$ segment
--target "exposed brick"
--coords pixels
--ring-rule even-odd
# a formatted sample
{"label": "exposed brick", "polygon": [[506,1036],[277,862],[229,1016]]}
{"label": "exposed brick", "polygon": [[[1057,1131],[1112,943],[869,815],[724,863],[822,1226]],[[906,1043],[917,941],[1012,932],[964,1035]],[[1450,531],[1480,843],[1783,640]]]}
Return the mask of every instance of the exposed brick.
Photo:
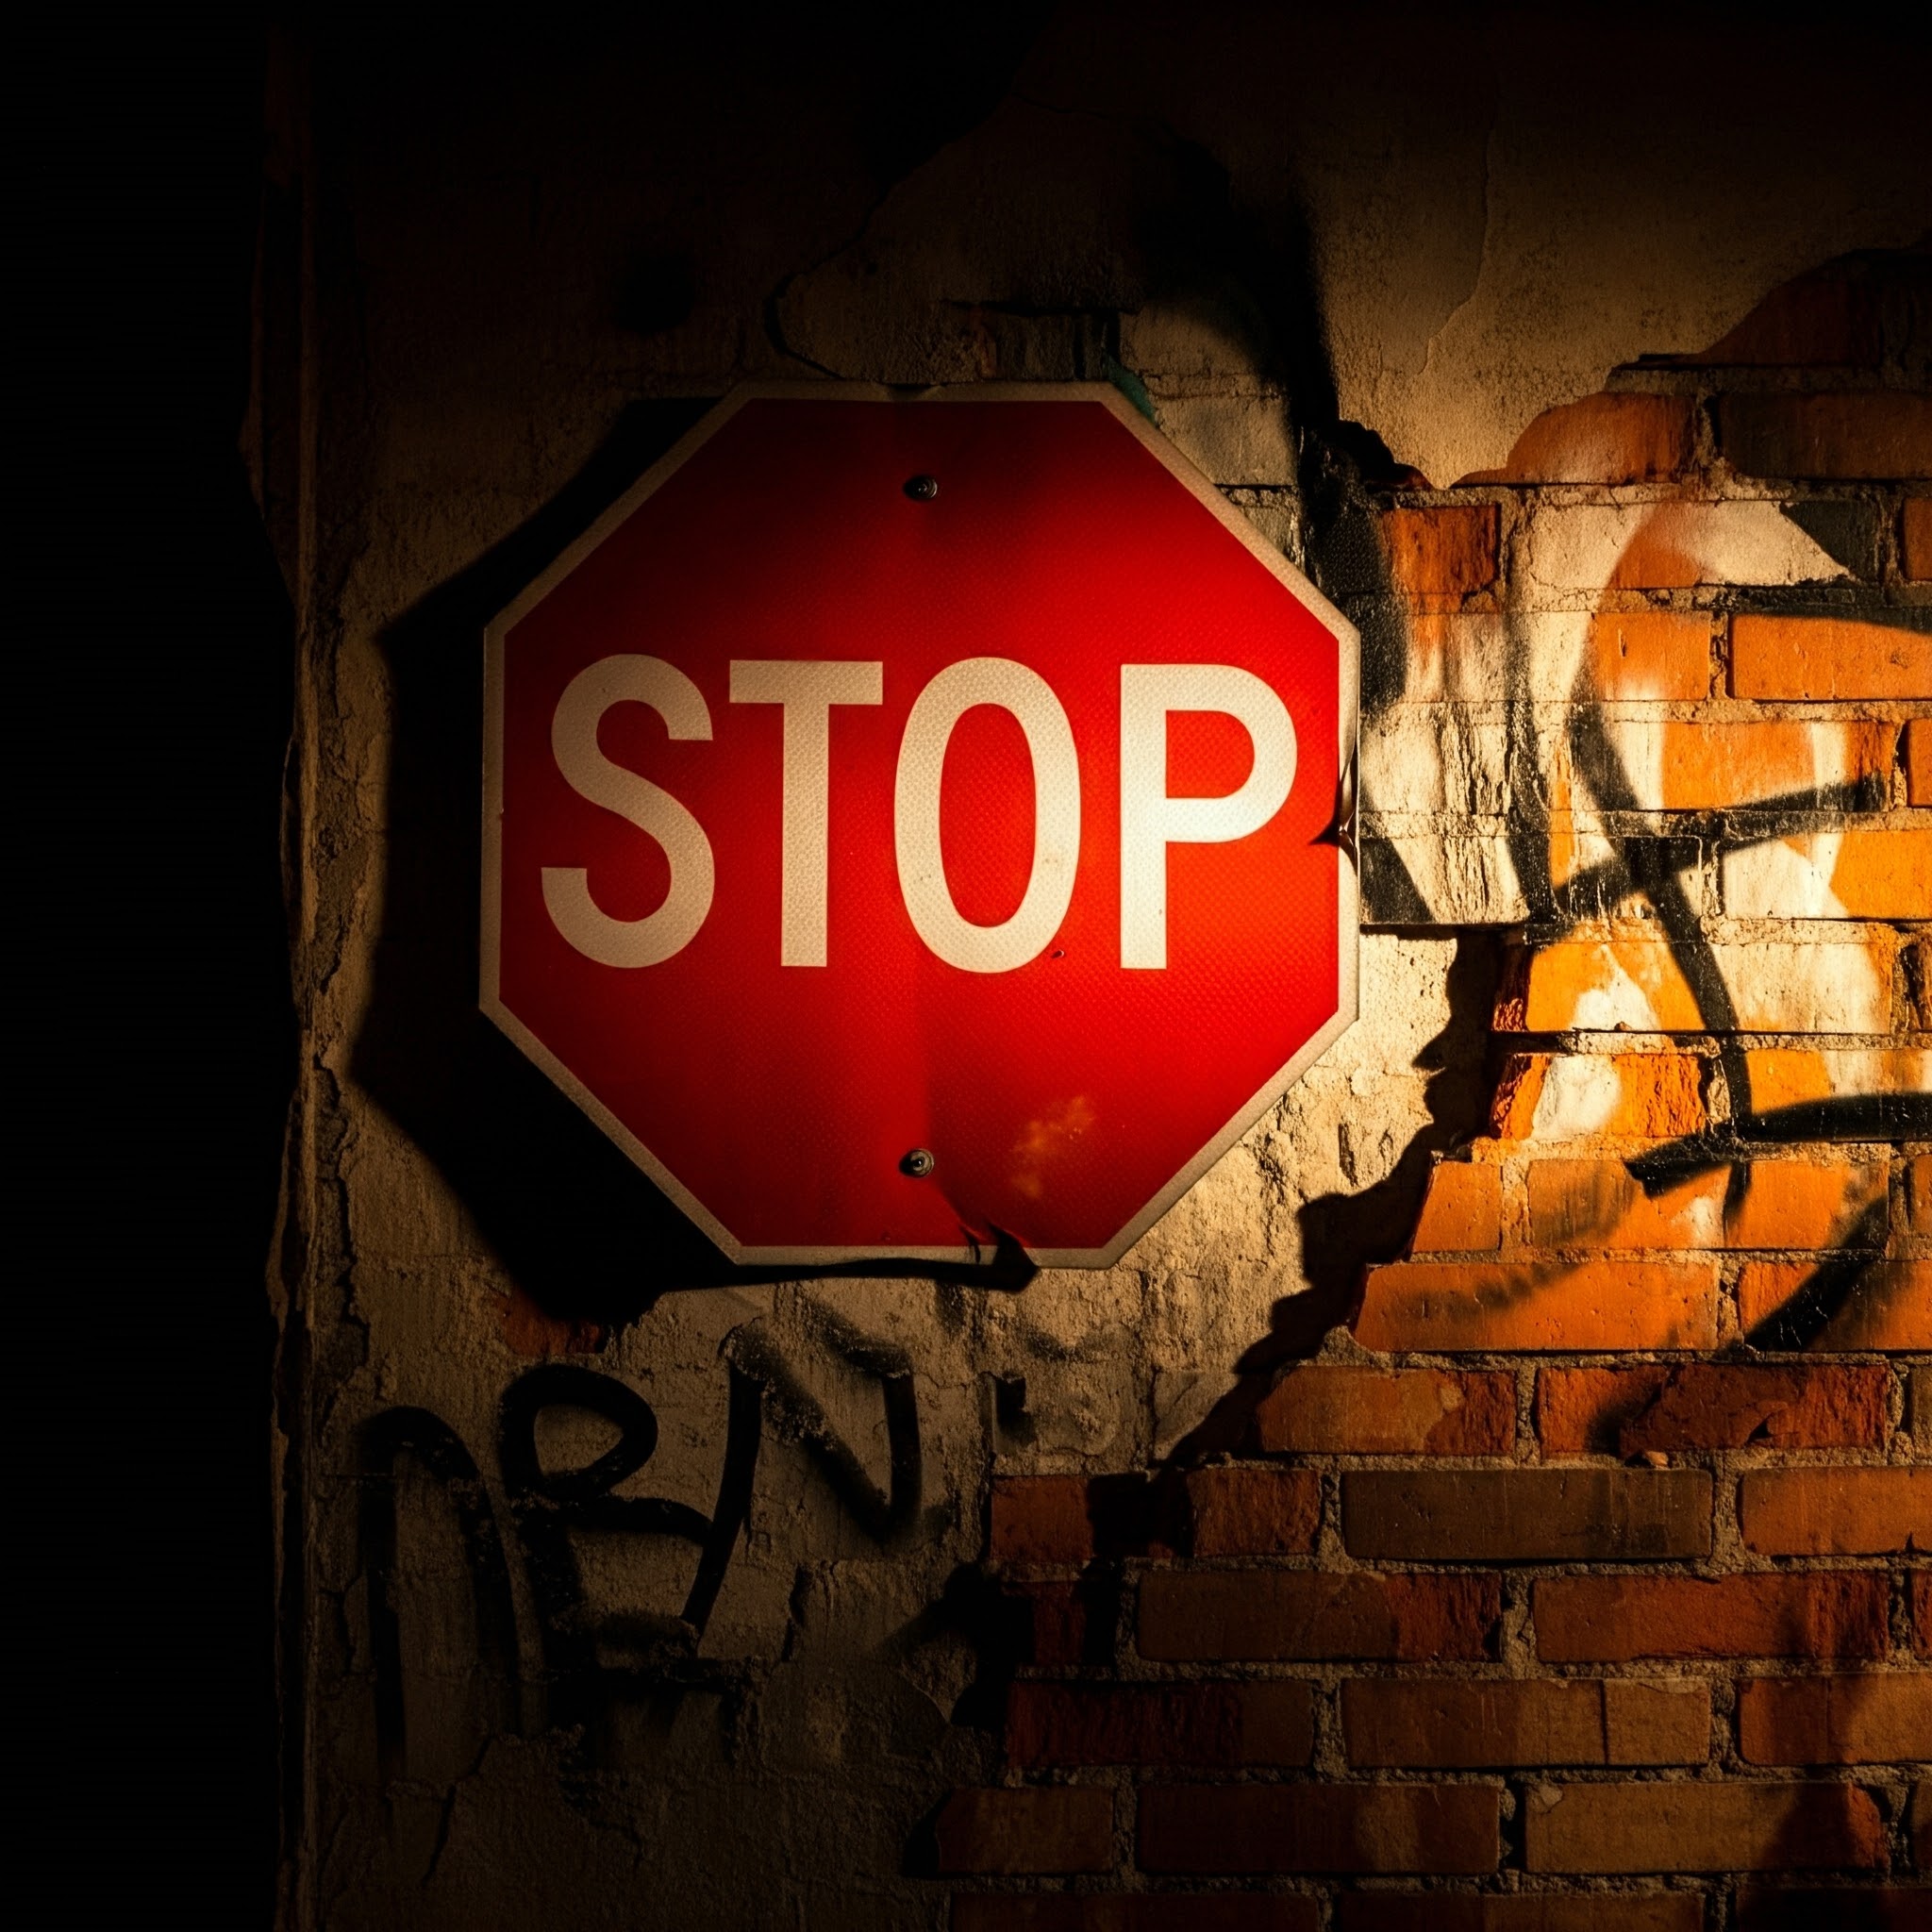
{"label": "exposed brick", "polygon": [[1619,485],[1673,477],[1690,466],[1692,453],[1692,402],[1689,396],[1636,393],[1601,393],[1542,411],[1520,435],[1501,470],[1475,473],[1464,482],[1590,483]]}
{"label": "exposed brick", "polygon": [[1875,370],[1884,359],[1883,285],[1855,257],[1810,271],[1774,288],[1728,333],[1701,354],[1668,358],[1681,365],[1847,365]]}
{"label": "exposed brick", "polygon": [[1497,575],[1499,512],[1494,504],[1466,507],[1391,510],[1381,517],[1382,539],[1391,578],[1414,608],[1425,612],[1457,609],[1469,595],[1488,590]]}
{"label": "exposed brick", "polygon": [[[1496,1021],[1498,1030],[1706,1032],[1711,1024],[1671,947],[1657,936],[1625,933],[1607,939],[1571,941],[1539,948],[1526,963],[1526,981],[1519,1011]],[[1891,972],[1898,941],[1889,933],[1833,942],[1765,941],[1712,946],[1710,956],[1730,997],[1739,1031],[1882,1034],[1891,1029]]]}
{"label": "exposed brick", "polygon": [[1932,1674],[1901,1672],[1832,1676],[1751,1679],[1741,1687],[1738,1705],[1741,1756],[1751,1762],[1767,1765],[1810,1765],[1902,1762],[1932,1758]]}
{"label": "exposed brick", "polygon": [[1257,1408],[1256,1420],[1257,1445],[1274,1452],[1469,1455],[1506,1455],[1513,1445],[1516,1411],[1514,1376],[1500,1373],[1457,1373],[1427,1369],[1391,1374],[1365,1368],[1323,1365],[1297,1368],[1274,1387]]}
{"label": "exposed brick", "polygon": [[1258,486],[1264,488],[1290,483],[1295,475],[1296,457],[1280,407],[1258,407],[1251,396],[1198,394],[1163,395],[1158,406],[1164,432],[1202,473],[1221,487]]}
{"label": "exposed brick", "polygon": [[1932,1154],[1923,1154],[1913,1158],[1907,1164],[1906,1172],[1906,1204],[1907,1226],[1914,1234],[1932,1234]]}
{"label": "exposed brick", "polygon": [[1502,1264],[1405,1262],[1372,1269],[1354,1334],[1362,1346],[1379,1350],[1708,1350],[1717,1346],[1717,1274],[1715,1261],[1652,1262],[1545,1260]]}
{"label": "exposed brick", "polygon": [[[1912,1096],[1932,1091],[1932,1055],[1918,1046],[1869,1048],[1784,1046],[1748,1049],[1745,1058],[1751,1105],[1758,1114],[1800,1107],[1817,1107],[1834,1100],[1849,1099],[1902,1105]],[[1817,1138],[1830,1138],[1828,1127],[1823,1127]]]}
{"label": "exposed brick", "polygon": [[1509,1768],[1513,1766],[1700,1764],[1710,1752],[1710,1704],[1707,1687],[1700,1684],[1577,1681],[1380,1680],[1353,1680],[1342,1685],[1343,1725],[1349,1762],[1361,1768]]}
{"label": "exposed brick", "polygon": [[1874,1261],[1850,1280],[1816,1262],[1746,1262],[1738,1284],[1740,1322],[1747,1338],[1759,1347],[1778,1349],[1932,1351],[1932,1263],[1918,1261]]}
{"label": "exposed brick", "polygon": [[1035,1788],[1015,1790],[972,1789],[954,1790],[934,1821],[940,1872],[1024,1874],[1091,1873],[1109,1870],[1113,1862],[1113,1803],[1111,1790],[1092,1788]]}
{"label": "exposed brick", "polygon": [[1349,1472],[1342,1478],[1342,1529],[1349,1552],[1359,1557],[1420,1560],[1572,1560],[1689,1557],[1708,1554],[1712,1536],[1712,1492],[1709,1473],[1701,1470],[1637,1471],[1591,1467],[1559,1469]]}
{"label": "exposed brick", "polygon": [[1096,1541],[1089,1481],[1072,1476],[998,1478],[993,1485],[991,1511],[990,1558],[998,1565],[1079,1564],[1095,1555]]}
{"label": "exposed brick", "polygon": [[1877,1807],[1864,1790],[1843,1784],[1767,1784],[1674,1781],[1638,1784],[1570,1784],[1532,1791],[1526,1807],[1525,1868],[1532,1872],[1604,1874],[1874,1868],[1885,1862],[1885,1829]]}
{"label": "exposed brick", "polygon": [[1689,1362],[1681,1365],[1645,1364],[1611,1369],[1547,1369],[1539,1374],[1536,1399],[1537,1433],[1546,1455],[1613,1454],[1626,1458],[1647,1453],[1734,1448],[1760,1442],[1774,1447],[1840,1448],[1883,1446],[1888,1425],[1889,1373],[1877,1365],[1767,1366]]}
{"label": "exposed brick", "polygon": [[1223,1556],[1298,1553],[1310,1548],[1319,1520],[1320,1482],[1312,1472],[1252,1466],[1189,1470],[1179,1481],[1150,1481],[1137,1475],[1004,1477],[994,1481],[989,1554],[993,1563],[1012,1567],[1080,1565],[1098,1557],[1196,1555]]}
{"label": "exposed brick", "polygon": [[1148,1786],[1141,1790],[1139,1821],[1139,1863],[1151,1873],[1379,1873],[1486,1874],[1494,1870],[1500,1854],[1499,1792],[1491,1787],[1470,1785],[1301,1786]]}
{"label": "exposed brick", "polygon": [[1061,1668],[1108,1660],[1118,1599],[1108,1580],[1083,1578],[1076,1582],[1042,1581],[1030,1584],[1013,1593],[1015,1608],[1026,1623],[1024,1655],[1028,1662],[1040,1667]]}
{"label": "exposed brick", "polygon": [[1741,1480],[1740,1509],[1743,1539],[1748,1547],[1771,1555],[1874,1554],[1932,1547],[1932,1469],[1806,1467],[1747,1472]]}
{"label": "exposed brick", "polygon": [[1137,1641],[1142,1656],[1160,1661],[1317,1660],[1341,1658],[1445,1661],[1480,1659],[1491,1655],[1501,1612],[1501,1581],[1496,1575],[1418,1575],[1262,1571],[1151,1573],[1141,1583]]}
{"label": "exposed brick", "polygon": [[1806,1159],[1761,1160],[1745,1164],[1743,1189],[1734,1183],[1735,1166],[1727,1165],[1694,1174],[1651,1196],[1624,1161],[1598,1159],[1537,1160],[1529,1167],[1527,1184],[1530,1240],[1541,1247],[1605,1246],[1634,1249],[1823,1247],[1829,1244],[1848,1216],[1883,1193],[1889,1178],[1883,1161],[1855,1161],[1825,1156]]}
{"label": "exposed brick", "polygon": [[1853,795],[1870,808],[1886,804],[1896,753],[1897,726],[1884,722],[1787,720],[1714,724],[1672,720],[1608,724],[1607,732],[1625,760],[1634,805],[1648,809],[1688,810],[1781,802],[1843,803],[1837,787],[1856,788]]}
{"label": "exposed brick", "polygon": [[1906,773],[1908,803],[1914,807],[1932,806],[1932,719],[1916,718],[1907,722],[1903,737],[1902,747]]}
{"label": "exposed brick", "polygon": [[1724,1244],[1733,1249],[1824,1246],[1836,1237],[1848,1218],[1883,1195],[1890,1180],[1884,1161],[1843,1159],[1827,1153],[1815,1153],[1804,1159],[1766,1160],[1749,1162],[1741,1199],[1726,1200],[1724,1214]]}
{"label": "exposed brick", "polygon": [[1730,686],[1735,696],[1801,700],[1909,699],[1932,695],[1932,634],[1849,618],[1740,614],[1732,621]]}
{"label": "exposed brick", "polygon": [[1736,1932],[1932,1932],[1932,1889],[1832,1887],[1829,1890],[1792,1887],[1746,1886],[1737,1893]]}
{"label": "exposed brick", "polygon": [[1882,1658],[1890,1649],[1890,1578],[1874,1572],[1740,1574],[1711,1579],[1676,1575],[1594,1575],[1543,1579],[1535,1588],[1533,1607],[1536,1652],[1544,1662],[1624,1662],[1642,1658],[1674,1659],[1769,1657]]}
{"label": "exposed brick", "polygon": [[1914,479],[1932,475],[1932,398],[1909,391],[1862,391],[1815,392],[1764,391],[1722,396],[1717,407],[1720,453],[1741,474],[1762,477]]}
{"label": "exposed brick", "polygon": [[1585,653],[1595,696],[1655,701],[1693,701],[1707,696],[1711,685],[1712,623],[1706,613],[1646,612],[1605,613],[1592,620]]}
{"label": "exposed brick", "polygon": [[1922,933],[1902,943],[1899,956],[1908,1015],[1907,1025],[1920,1031],[1932,1031],[1932,935]]}
{"label": "exposed brick", "polygon": [[1337,1902],[1338,1932],[1705,1932],[1705,1901],[1700,1894],[1686,1891],[1641,1893],[1467,1893],[1432,1890],[1418,1893],[1379,1891],[1344,1893]]}
{"label": "exposed brick", "polygon": [[1908,1577],[1908,1596],[1913,1647],[1920,1656],[1932,1656],[1932,1572],[1915,1570]]}
{"label": "exposed brick", "polygon": [[996,1893],[958,1894],[953,1901],[952,1932],[1316,1932],[1320,1910],[1318,1899],[1305,1894],[1278,1895],[1139,1893],[1022,1895]]}
{"label": "exposed brick", "polygon": [[1791,833],[1780,839],[1724,850],[1719,860],[1724,907],[1728,916],[1753,918],[1924,919],[1932,916],[1932,829],[1854,825],[1840,830]]}
{"label": "exposed brick", "polygon": [[1184,1478],[1187,1506],[1186,1547],[1192,1555],[1204,1557],[1292,1554],[1311,1550],[1321,1517],[1321,1478],[1311,1471],[1235,1466],[1190,1470]]}
{"label": "exposed brick", "polygon": [[1505,1062],[1491,1111],[1491,1131],[1499,1140],[1566,1140],[1579,1138],[1671,1139],[1693,1133],[1706,1124],[1705,1088],[1707,1063],[1698,1056],[1664,1053],[1574,1056],[1538,1053],[1510,1055]]}
{"label": "exposed brick", "polygon": [[1932,581],[1932,497],[1910,497],[1904,506],[1901,528],[1901,557],[1905,576],[1913,581]]}
{"label": "exposed brick", "polygon": [[1574,703],[1593,698],[1694,701],[1708,697],[1713,684],[1715,623],[1712,613],[1643,610],[1600,613],[1591,619],[1581,658],[1575,653],[1574,614],[1512,610],[1507,621],[1498,611],[1474,609],[1457,613],[1412,613],[1408,619],[1404,684],[1397,703],[1412,705],[1509,699]]}
{"label": "exposed brick", "polygon": [[1024,1681],[1009,1687],[1005,1744],[1009,1760],[1020,1766],[1145,1764],[1230,1767],[1248,1765],[1286,1766],[1307,1763],[1313,1744],[1312,1691],[1301,1681],[1168,1685],[1068,1684]]}
{"label": "exposed brick", "polygon": [[1433,1170],[1411,1247],[1411,1251],[1492,1251],[1502,1243],[1500,1171],[1490,1163],[1441,1162]]}
{"label": "exposed brick", "polygon": [[[1806,583],[1847,574],[1816,541],[1768,500],[1693,501],[1681,498],[1657,504],[1539,506],[1530,517],[1526,539],[1518,551],[1518,589],[1538,599],[1611,591],[1643,591],[1749,582],[1761,587]],[[1607,544],[1621,537],[1624,544],[1605,578]]]}

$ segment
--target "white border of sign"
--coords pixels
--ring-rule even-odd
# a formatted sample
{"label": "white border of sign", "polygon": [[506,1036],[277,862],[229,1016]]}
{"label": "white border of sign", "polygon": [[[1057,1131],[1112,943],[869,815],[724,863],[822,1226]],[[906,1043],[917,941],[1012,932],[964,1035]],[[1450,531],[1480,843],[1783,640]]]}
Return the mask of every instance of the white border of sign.
{"label": "white border of sign", "polygon": [[[1240,542],[1337,635],[1339,641],[1339,764],[1350,834],[1354,829],[1360,642],[1355,628],[1158,429],[1119,390],[1108,383],[989,383],[899,391],[871,384],[829,382],[744,384],[727,395],[485,628],[485,662],[480,1005],[485,1014],[589,1116],[729,1258],[740,1264],[822,1267],[877,1260],[984,1264],[991,1258],[986,1247],[772,1247],[742,1244],[614,1114],[507,1008],[500,996],[502,754],[504,724],[504,651],[507,633],[750,401],[772,398],[826,401],[1086,401],[1106,407]],[[1352,837],[1338,866],[1339,988],[1336,1016],[1239,1108],[1228,1122],[1107,1247],[1095,1249],[1026,1249],[1027,1257],[1039,1267],[1109,1268],[1239,1141],[1357,1019],[1358,992],[1359,881]]]}

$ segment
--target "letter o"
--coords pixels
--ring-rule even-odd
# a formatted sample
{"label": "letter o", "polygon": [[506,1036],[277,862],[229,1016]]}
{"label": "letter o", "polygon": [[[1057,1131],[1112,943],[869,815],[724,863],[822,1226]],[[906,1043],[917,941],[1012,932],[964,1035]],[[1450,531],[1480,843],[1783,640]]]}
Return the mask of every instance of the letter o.
{"label": "letter o", "polygon": [[[920,694],[908,717],[897,763],[894,807],[895,851],[902,893],[914,928],[935,956],[961,971],[1000,974],[1024,965],[1045,949],[1066,916],[1080,854],[1080,785],[1078,762],[1069,721],[1058,696],[1039,674],[1012,659],[979,658],[958,661],[938,674]],[[964,712],[980,704],[1000,707],[1013,716],[1024,735],[1032,764],[1035,791],[1035,837],[1031,869],[1021,905],[1007,921],[985,927],[959,915],[945,876],[941,841],[941,794],[944,758],[953,731]]]}

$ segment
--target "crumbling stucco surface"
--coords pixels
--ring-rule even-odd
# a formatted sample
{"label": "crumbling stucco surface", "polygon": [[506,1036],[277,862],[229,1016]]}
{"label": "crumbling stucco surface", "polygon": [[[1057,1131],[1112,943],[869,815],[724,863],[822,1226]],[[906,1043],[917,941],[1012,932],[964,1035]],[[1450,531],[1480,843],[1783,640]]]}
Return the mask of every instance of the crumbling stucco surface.
{"label": "crumbling stucco surface", "polygon": [[[306,1058],[291,1135],[283,1247],[290,1737],[297,1766],[285,1916],[296,1927],[941,1926],[928,1823],[945,1792],[998,1774],[997,1689],[1016,1641],[982,1560],[994,1475],[1109,1473],[1231,1447],[1248,1386],[1351,1313],[1364,1263],[1396,1254],[1420,1208],[1430,1158],[1482,1131],[1501,950],[1486,928],[1523,914],[1504,860],[1435,841],[1429,919],[1364,935],[1360,1024],[1113,1270],[998,1280],[736,1278],[476,1016],[474,966],[481,625],[717,396],[749,377],[1114,379],[1147,397],[1168,434],[1317,577],[1345,570],[1374,450],[1441,483],[1503,463],[1524,425],[1642,352],[1710,342],[1781,279],[1834,253],[1910,243],[1924,222],[1917,115],[1881,64],[1840,87],[1827,38],[1811,68],[1709,35],[1673,58],[1648,39],[1510,12],[1336,16],[1212,8],[1056,10],[938,83],[950,49],[903,62],[792,26],[751,46],[699,27],[386,45],[372,26],[332,25],[278,65],[258,374],[257,468],[302,626],[288,873]],[[1391,736],[1441,725],[1385,719],[1385,768],[1421,774],[1390,836],[1424,835],[1439,811],[1500,819],[1542,778],[1487,743],[1479,715],[1420,745]],[[647,1436],[656,1445],[608,1494],[683,1510],[602,1517],[559,1476]],[[1724,59],[1764,94],[1732,116],[1711,93]],[[1566,562],[1601,584],[1623,527]],[[566,1524],[579,1590],[544,1557]],[[630,1394],[619,1418],[584,1406],[605,1383]]]}

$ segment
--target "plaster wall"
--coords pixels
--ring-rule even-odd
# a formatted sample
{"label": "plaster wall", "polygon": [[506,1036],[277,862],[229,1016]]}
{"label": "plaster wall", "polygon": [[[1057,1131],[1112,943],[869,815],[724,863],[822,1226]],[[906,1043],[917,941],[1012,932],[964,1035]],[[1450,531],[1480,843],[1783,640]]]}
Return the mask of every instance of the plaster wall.
{"label": "plaster wall", "polygon": [[[1415,624],[1371,631],[1364,774],[1384,871],[1371,874],[1359,1024],[1117,1268],[1008,1277],[764,1279],[727,1268],[474,1010],[481,625],[716,397],[745,378],[1112,379],[1147,397],[1165,432],[1327,589],[1374,611],[1415,588],[1382,518],[1439,511],[1457,478],[1506,469],[1525,428],[1648,352],[1703,350],[1790,277],[1848,251],[1910,249],[1927,227],[1924,71],[1823,26],[1398,8],[1327,16],[1210,7],[1018,12],[882,43],[826,22],[556,24],[411,39],[338,24],[279,49],[273,76],[250,455],[300,625],[287,872],[305,1047],[280,1242],[288,1716],[298,1772],[284,1906],[291,1926],[941,1926],[950,1909],[937,1822],[951,1790],[1008,1784],[999,1698],[1036,1641],[988,1557],[995,1482],[1178,1469],[1240,1453],[1266,1386],[1358,1312],[1364,1269],[1406,1253],[1438,1158],[1493,1133],[1502,1052],[1491,1026],[1538,903],[1511,839],[1547,840],[1557,770],[1525,756],[1524,675],[1572,701],[1590,622],[1658,497],[1612,480],[1507,532],[1503,683],[1413,704],[1437,663]],[[1851,582],[1832,544],[1767,504],[1702,581]],[[574,1501],[554,1476],[646,1435],[656,1449],[608,1494],[685,1506],[676,1534]],[[1857,1047],[1893,1034],[1891,950],[1929,912],[1907,895],[1856,929],[1887,961]],[[1587,1053],[1538,1131],[1604,1124]],[[1738,915],[1792,910],[1788,882],[1744,883]],[[1483,597],[1448,612],[1478,662]],[[1897,732],[1922,688],[1872,715]],[[1915,1062],[1876,1086],[1924,1093]]]}

